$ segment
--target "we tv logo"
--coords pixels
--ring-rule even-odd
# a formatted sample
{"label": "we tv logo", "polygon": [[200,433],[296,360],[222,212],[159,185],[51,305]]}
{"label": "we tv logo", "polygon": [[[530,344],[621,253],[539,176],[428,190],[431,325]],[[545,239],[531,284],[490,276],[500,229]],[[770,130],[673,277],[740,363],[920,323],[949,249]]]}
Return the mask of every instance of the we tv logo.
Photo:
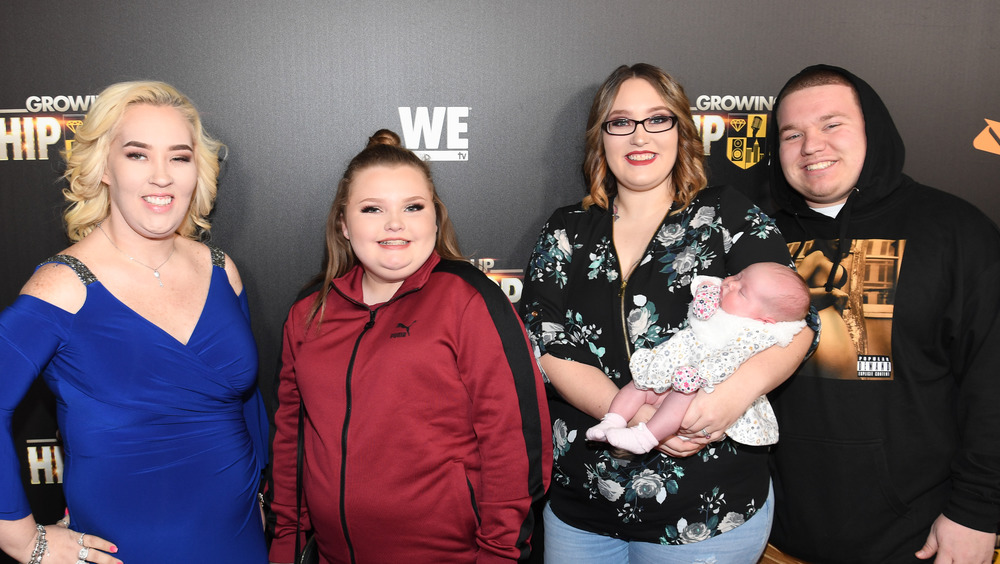
{"label": "we tv logo", "polygon": [[[398,107],[404,145],[425,161],[469,161],[468,140],[464,135],[468,133],[468,125],[464,120],[468,118],[471,110],[469,107]],[[441,149],[442,136],[445,146]]]}

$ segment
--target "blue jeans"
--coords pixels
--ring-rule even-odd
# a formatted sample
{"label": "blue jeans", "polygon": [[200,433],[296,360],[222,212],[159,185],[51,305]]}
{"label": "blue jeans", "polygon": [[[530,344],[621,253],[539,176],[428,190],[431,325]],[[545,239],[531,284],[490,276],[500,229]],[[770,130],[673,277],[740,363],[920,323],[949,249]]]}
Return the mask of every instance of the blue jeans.
{"label": "blue jeans", "polygon": [[738,527],[704,541],[685,545],[665,545],[643,542],[631,542],[577,529],[563,522],[546,506],[543,513],[544,527],[544,560],[547,564],[756,564],[765,549],[773,521],[773,487],[764,505],[753,517]]}

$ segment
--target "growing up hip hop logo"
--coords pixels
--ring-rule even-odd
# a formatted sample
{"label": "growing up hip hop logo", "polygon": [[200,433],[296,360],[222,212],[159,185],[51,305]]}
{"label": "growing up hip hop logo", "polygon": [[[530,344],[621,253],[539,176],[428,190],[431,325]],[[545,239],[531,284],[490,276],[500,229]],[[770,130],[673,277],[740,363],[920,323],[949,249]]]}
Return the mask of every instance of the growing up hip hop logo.
{"label": "growing up hip hop logo", "polygon": [[745,171],[760,162],[766,154],[766,140],[769,115],[774,103],[774,97],[766,96],[701,95],[695,99],[695,105],[691,107],[696,126],[702,138],[705,156],[711,155],[712,142],[721,141],[725,135],[727,160]]}
{"label": "growing up hip hop logo", "polygon": [[71,151],[76,129],[82,123],[85,113],[97,98],[93,95],[83,96],[31,96],[26,99],[24,109],[0,109],[0,161],[24,161],[47,160],[54,157],[51,153],[60,149],[59,141],[63,140],[63,146],[68,154]]}

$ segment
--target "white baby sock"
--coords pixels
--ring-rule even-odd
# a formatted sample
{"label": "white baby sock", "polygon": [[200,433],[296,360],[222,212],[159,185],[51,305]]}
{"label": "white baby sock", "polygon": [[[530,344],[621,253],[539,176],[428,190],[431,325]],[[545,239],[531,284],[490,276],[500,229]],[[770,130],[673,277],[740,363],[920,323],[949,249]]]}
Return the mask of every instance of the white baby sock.
{"label": "white baby sock", "polygon": [[605,441],[606,431],[610,429],[624,429],[627,425],[626,420],[620,415],[615,413],[609,412],[602,418],[601,423],[592,427],[587,430],[586,435],[587,439],[595,441]]}
{"label": "white baby sock", "polygon": [[626,428],[614,428],[606,430],[606,441],[613,446],[626,450],[635,454],[643,454],[649,452],[659,444],[659,441],[646,426],[645,423],[639,423],[638,425]]}

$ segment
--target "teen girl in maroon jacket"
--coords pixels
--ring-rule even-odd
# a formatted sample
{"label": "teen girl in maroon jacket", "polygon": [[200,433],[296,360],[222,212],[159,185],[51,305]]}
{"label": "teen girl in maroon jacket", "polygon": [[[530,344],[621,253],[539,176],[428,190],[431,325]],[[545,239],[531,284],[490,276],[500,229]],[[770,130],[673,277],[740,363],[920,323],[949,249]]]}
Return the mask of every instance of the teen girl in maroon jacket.
{"label": "teen girl in maroon jacket", "polygon": [[[368,147],[352,160],[339,186],[327,223],[327,261],[320,283],[292,306],[285,328],[274,449],[274,503],[277,525],[269,560],[288,563],[293,560],[297,516],[303,529],[314,529],[322,562],[511,562],[528,555],[532,524],[531,503],[542,496],[549,483],[552,460],[551,429],[541,377],[521,324],[505,294],[481,272],[462,259],[446,209],[436,194],[427,164],[401,146],[397,135],[383,129],[370,138]],[[300,399],[305,409],[302,513],[296,516],[295,479]]]}

